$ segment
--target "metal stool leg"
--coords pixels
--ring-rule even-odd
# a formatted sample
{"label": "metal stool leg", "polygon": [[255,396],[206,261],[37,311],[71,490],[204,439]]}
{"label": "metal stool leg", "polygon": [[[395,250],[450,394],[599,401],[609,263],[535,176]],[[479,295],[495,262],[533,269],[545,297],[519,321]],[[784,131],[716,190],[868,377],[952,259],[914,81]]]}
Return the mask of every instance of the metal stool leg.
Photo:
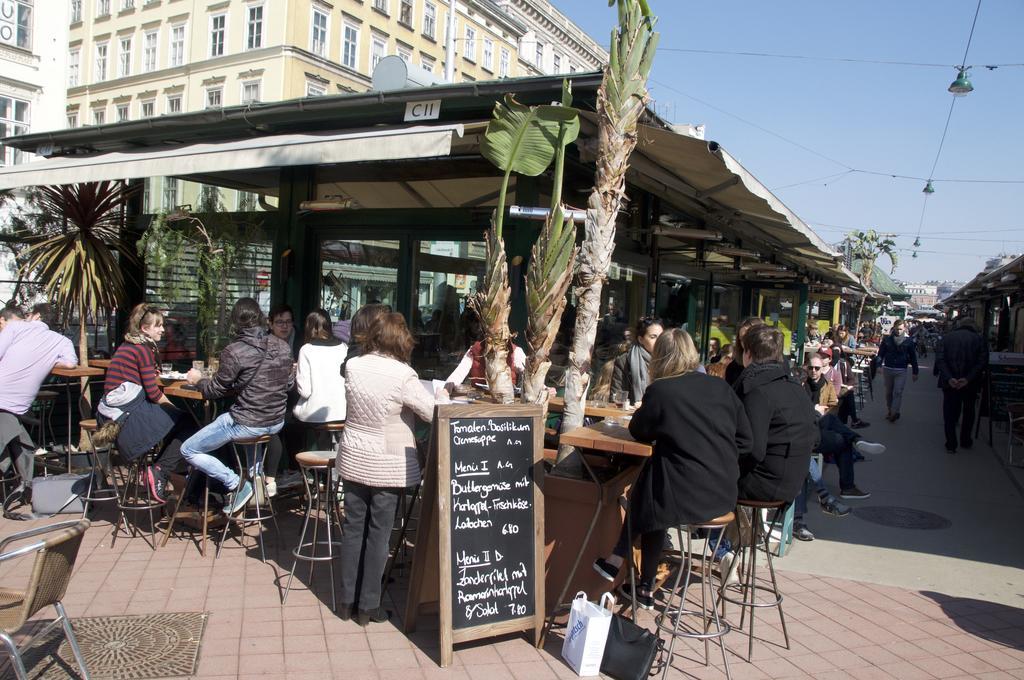
{"label": "metal stool leg", "polygon": [[[305,540],[306,533],[313,509],[314,496],[310,490],[309,483],[305,473],[305,469],[300,466],[300,471],[306,491],[306,511],[304,517],[302,529],[300,533],[299,542],[297,550],[301,548]],[[299,559],[297,555],[293,559],[293,563],[282,600],[282,604],[286,604],[296,568]]]}

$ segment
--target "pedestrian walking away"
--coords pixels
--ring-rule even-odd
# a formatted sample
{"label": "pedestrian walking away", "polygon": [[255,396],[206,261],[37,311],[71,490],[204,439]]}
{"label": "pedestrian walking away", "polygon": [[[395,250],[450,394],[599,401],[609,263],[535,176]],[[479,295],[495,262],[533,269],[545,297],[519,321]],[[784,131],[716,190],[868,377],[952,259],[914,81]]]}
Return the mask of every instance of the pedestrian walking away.
{"label": "pedestrian walking away", "polygon": [[[938,375],[938,386],[943,390],[943,416],[946,452],[956,453],[958,442],[961,448],[969,449],[973,444],[972,432],[976,411],[975,406],[988,356],[984,339],[977,330],[972,318],[960,318],[955,329],[942,338],[936,361],[936,371]],[[962,415],[959,440],[957,436],[957,424]]]}

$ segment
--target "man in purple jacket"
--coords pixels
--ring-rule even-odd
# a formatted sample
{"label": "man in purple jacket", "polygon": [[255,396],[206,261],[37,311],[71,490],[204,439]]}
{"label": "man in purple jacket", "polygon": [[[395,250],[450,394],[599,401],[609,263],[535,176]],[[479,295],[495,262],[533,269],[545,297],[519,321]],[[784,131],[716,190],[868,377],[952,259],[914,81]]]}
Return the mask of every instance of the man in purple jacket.
{"label": "man in purple jacket", "polygon": [[7,471],[13,459],[24,481],[31,480],[32,457],[19,455],[23,450],[32,451],[34,447],[19,417],[28,413],[41,385],[55,366],[74,367],[78,363],[74,345],[68,338],[52,331],[42,321],[26,321],[20,310],[14,307],[7,307],[0,311],[0,404],[0,470]]}

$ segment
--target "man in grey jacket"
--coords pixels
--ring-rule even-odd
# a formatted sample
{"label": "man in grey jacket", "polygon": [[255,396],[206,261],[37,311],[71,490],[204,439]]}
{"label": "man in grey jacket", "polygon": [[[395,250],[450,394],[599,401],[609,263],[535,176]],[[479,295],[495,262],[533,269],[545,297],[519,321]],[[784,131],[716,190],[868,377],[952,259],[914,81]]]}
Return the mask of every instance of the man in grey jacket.
{"label": "man in grey jacket", "polygon": [[232,310],[231,321],[237,338],[221,352],[219,369],[211,379],[204,379],[196,369],[189,370],[187,381],[195,385],[206,399],[217,399],[233,393],[237,397],[229,410],[183,443],[181,447],[182,457],[191,465],[222,484],[232,493],[224,509],[227,514],[235,514],[244,508],[254,491],[250,480],[243,483],[238,475],[210,453],[235,440],[277,433],[283,427],[287,406],[287,394],[295,379],[291,352],[286,342],[268,333],[264,316],[256,301],[250,297],[237,300]]}

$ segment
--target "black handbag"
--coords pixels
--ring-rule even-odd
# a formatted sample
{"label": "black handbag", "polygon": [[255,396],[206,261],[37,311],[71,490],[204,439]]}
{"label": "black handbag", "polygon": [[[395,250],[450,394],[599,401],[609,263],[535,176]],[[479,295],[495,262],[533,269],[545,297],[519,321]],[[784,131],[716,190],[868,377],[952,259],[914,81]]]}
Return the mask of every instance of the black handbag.
{"label": "black handbag", "polygon": [[642,680],[649,675],[657,654],[660,642],[652,632],[638,625],[628,618],[615,614],[612,619],[600,669],[601,673],[617,680]]}

